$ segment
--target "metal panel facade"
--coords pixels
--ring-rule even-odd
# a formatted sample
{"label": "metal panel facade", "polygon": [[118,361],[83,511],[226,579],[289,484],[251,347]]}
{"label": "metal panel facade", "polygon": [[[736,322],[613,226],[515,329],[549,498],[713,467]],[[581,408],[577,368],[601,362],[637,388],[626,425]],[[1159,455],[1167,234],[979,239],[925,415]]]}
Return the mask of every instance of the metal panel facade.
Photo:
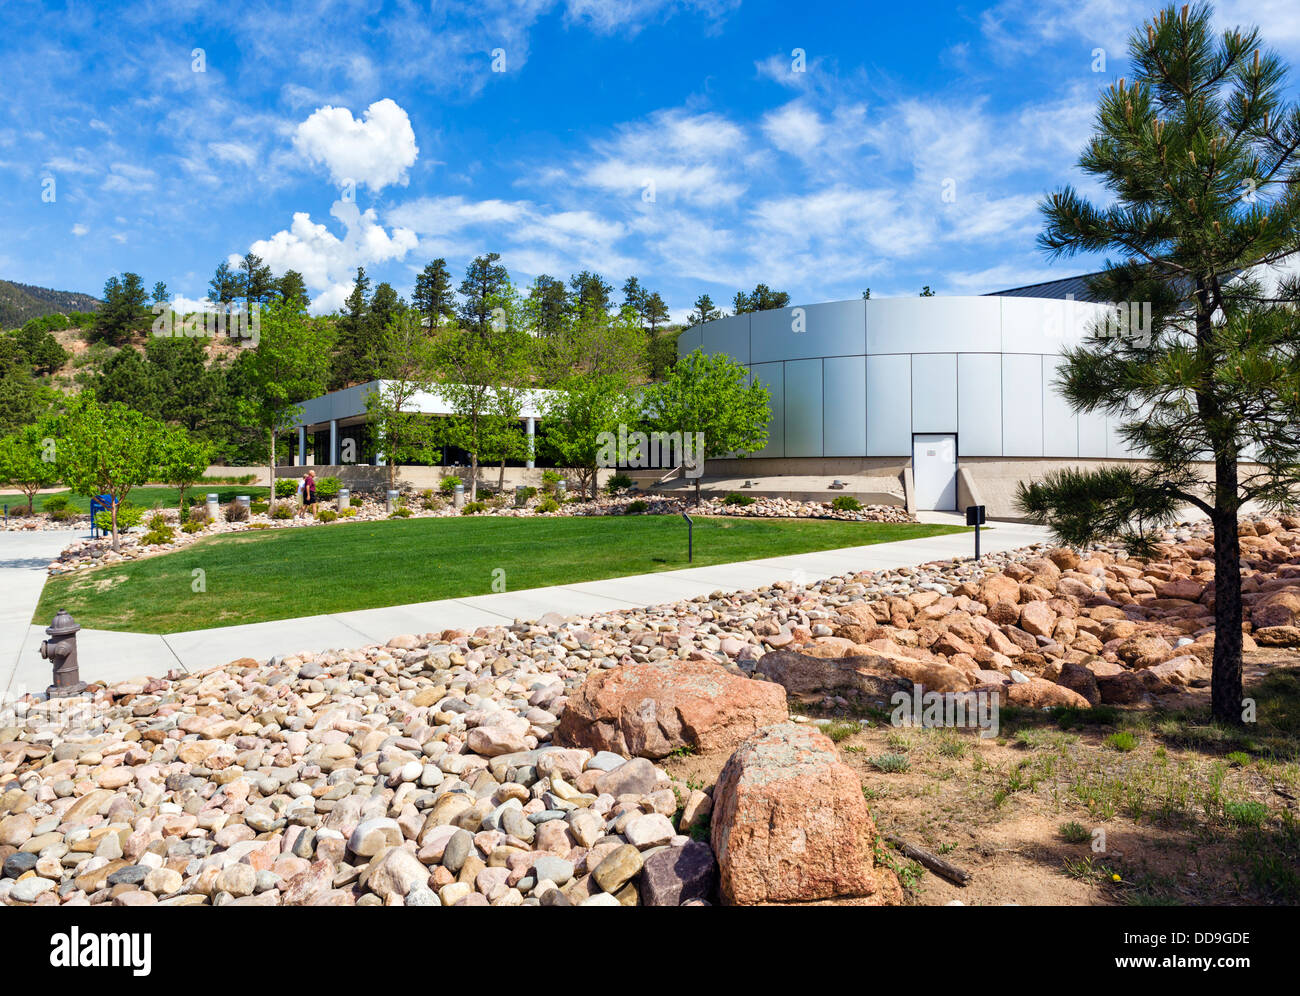
{"label": "metal panel facade", "polygon": [[911,355],[867,356],[867,456],[909,456],[912,448],[911,408]]}
{"label": "metal panel facade", "polygon": [[866,356],[827,358],[823,361],[823,450],[826,457],[857,457],[866,454]]}
{"label": "metal panel facade", "polygon": [[785,446],[787,456],[823,456],[823,407],[822,358],[786,362],[784,372]]}
{"label": "metal panel facade", "polygon": [[1002,456],[1002,380],[1001,357],[995,353],[963,353],[958,355],[957,373],[959,382],[957,423],[959,456]]}
{"label": "metal panel facade", "polygon": [[866,351],[864,300],[809,305],[754,313],[750,317],[750,349],[753,362],[815,358],[846,355],[863,355]]}

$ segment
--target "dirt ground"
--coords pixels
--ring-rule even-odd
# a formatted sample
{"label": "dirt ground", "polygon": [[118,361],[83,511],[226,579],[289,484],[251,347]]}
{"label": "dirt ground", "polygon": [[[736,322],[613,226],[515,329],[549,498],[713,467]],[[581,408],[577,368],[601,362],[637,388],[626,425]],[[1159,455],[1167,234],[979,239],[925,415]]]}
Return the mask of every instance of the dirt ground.
{"label": "dirt ground", "polygon": [[[1229,729],[1210,723],[1208,687],[1164,699],[1158,708],[1035,711],[1002,709],[997,737],[982,738],[974,731],[893,727],[886,714],[831,712],[814,703],[792,703],[792,711],[813,720],[832,720],[824,729],[839,745],[843,760],[857,771],[881,838],[880,853],[898,872],[910,904],[1137,905],[1300,904],[1300,652],[1270,649],[1246,654],[1246,688],[1257,704],[1257,722]],[[972,873],[967,886],[957,886],[892,849],[882,838],[893,836],[933,853]],[[663,763],[676,777],[697,787],[712,787],[727,755],[670,757]]]}

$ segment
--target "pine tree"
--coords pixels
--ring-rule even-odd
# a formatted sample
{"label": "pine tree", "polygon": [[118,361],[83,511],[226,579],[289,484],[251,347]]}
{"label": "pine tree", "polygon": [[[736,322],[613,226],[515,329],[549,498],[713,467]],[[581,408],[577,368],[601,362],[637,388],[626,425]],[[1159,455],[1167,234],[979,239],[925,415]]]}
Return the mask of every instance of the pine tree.
{"label": "pine tree", "polygon": [[435,328],[454,315],[454,297],[451,286],[451,277],[444,258],[438,258],[429,263],[417,277],[412,300],[413,305],[431,328]]}
{"label": "pine tree", "polygon": [[1211,8],[1199,5],[1165,9],[1129,42],[1134,82],[1119,81],[1100,98],[1095,132],[1080,160],[1081,169],[1115,194],[1114,204],[1098,207],[1067,186],[1046,199],[1040,244],[1051,257],[1098,251],[1118,255],[1092,289],[1108,301],[1151,303],[1151,320],[1099,328],[1064,355],[1059,387],[1076,411],[1108,415],[1123,441],[1150,461],[1098,470],[1068,470],[1020,489],[1021,508],[1075,545],[1118,535],[1140,550],[1149,545],[1152,533],[1194,507],[1207,515],[1214,529],[1214,642],[1211,691],[1213,716],[1224,723],[1242,722],[1242,591],[1237,517],[1248,500],[1273,508],[1294,500],[1300,480],[1300,344],[1293,284],[1267,289],[1257,268],[1300,250],[1300,111],[1284,101],[1284,68],[1252,29],[1213,34]]}

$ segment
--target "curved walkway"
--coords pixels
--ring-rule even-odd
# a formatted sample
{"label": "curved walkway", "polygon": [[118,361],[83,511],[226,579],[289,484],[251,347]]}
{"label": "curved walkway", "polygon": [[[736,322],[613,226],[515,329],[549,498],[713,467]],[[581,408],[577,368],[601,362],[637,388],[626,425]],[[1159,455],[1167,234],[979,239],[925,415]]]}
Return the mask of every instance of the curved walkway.
{"label": "curved walkway", "polygon": [[[81,677],[85,680],[115,680],[176,670],[201,671],[244,657],[265,660],[272,654],[345,648],[385,642],[397,634],[506,624],[550,614],[581,615],[669,603],[719,591],[747,590],[780,581],[812,582],[825,577],[868,570],[884,570],[973,555],[973,539],[969,532],[549,587],[159,635],[84,629],[77,635]],[[29,624],[45,580],[45,565],[76,535],[69,532],[0,533],[0,700],[44,688],[50,683],[50,665],[37,654],[45,626]],[[982,551],[993,553],[1047,540],[1048,532],[1040,527],[1015,523],[997,523],[982,532]],[[921,512],[922,521],[963,522],[954,515]]]}

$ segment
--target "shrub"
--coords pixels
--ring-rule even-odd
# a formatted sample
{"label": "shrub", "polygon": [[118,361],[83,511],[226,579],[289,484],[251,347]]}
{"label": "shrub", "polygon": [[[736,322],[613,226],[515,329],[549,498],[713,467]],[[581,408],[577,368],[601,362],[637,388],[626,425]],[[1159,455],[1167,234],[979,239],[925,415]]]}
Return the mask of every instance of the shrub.
{"label": "shrub", "polygon": [[338,513],[332,509],[325,508],[317,512],[316,517],[318,521],[327,523],[334,521],[338,518]]}
{"label": "shrub", "polygon": [[343,509],[338,512],[338,516],[342,518],[349,518],[357,516],[357,508],[349,506],[348,508]]}
{"label": "shrub", "polygon": [[249,514],[249,508],[236,500],[232,500],[225,508],[224,513],[225,522],[242,522],[247,521]]}
{"label": "shrub", "polygon": [[486,511],[488,507],[485,501],[472,501],[466,503],[461,510],[461,515],[469,515],[481,513]]}
{"label": "shrub", "polygon": [[754,497],[741,494],[737,492],[730,492],[724,497],[723,501],[724,505],[731,506],[746,506],[753,505],[756,500]]}
{"label": "shrub", "polygon": [[250,510],[252,514],[264,514],[268,511],[269,503],[264,501],[252,502],[250,506]]}
{"label": "shrub", "polygon": [[45,499],[43,506],[44,511],[51,514],[66,510],[69,504],[69,497],[66,495],[59,494],[57,495],[52,495]]}
{"label": "shrub", "polygon": [[188,534],[192,534],[200,532],[206,528],[207,522],[206,517],[198,520],[191,518],[182,525],[182,531]]}
{"label": "shrub", "polygon": [[189,507],[187,519],[189,523],[197,523],[203,526],[207,526],[209,519],[206,503],[196,503]]}
{"label": "shrub", "polygon": [[628,504],[625,510],[625,514],[644,514],[647,510],[649,506],[647,501],[639,499],[633,501]]}
{"label": "shrub", "polygon": [[870,759],[870,763],[879,771],[887,773],[899,773],[906,772],[910,767],[910,762],[906,755],[897,753],[885,753]]}
{"label": "shrub", "polygon": [[1112,734],[1104,739],[1104,743],[1114,749],[1121,752],[1128,752],[1133,750],[1138,746],[1138,741],[1136,737],[1131,731],[1124,730]]}
{"label": "shrub", "polygon": [[281,503],[276,505],[271,513],[272,518],[278,520],[284,520],[293,518],[295,513],[293,507],[288,504]]}
{"label": "shrub", "polygon": [[161,529],[150,529],[141,536],[141,543],[145,545],[159,545],[172,542],[174,538],[174,530],[170,525],[166,525]]}
{"label": "shrub", "polygon": [[546,497],[536,505],[536,511],[540,513],[552,513],[558,511],[559,504],[554,497]]}
{"label": "shrub", "polygon": [[67,508],[61,508],[51,511],[47,510],[50,519],[54,521],[65,521],[73,518],[75,514],[74,510]]}
{"label": "shrub", "polygon": [[549,494],[553,494],[556,490],[556,486],[563,477],[558,471],[552,470],[544,470],[542,476],[542,487],[543,491]]}
{"label": "shrub", "polygon": [[1085,843],[1091,840],[1091,833],[1082,825],[1076,821],[1071,821],[1060,825],[1059,830],[1060,837],[1068,843],[1076,844]]}
{"label": "shrub", "polygon": [[277,478],[275,482],[275,498],[287,498],[296,495],[299,482],[293,478]]}
{"label": "shrub", "polygon": [[625,473],[620,472],[610,476],[605,486],[608,493],[612,495],[632,487],[634,483],[633,479]]}
{"label": "shrub", "polygon": [[389,517],[392,518],[409,518],[412,514],[411,509],[404,507],[396,507]]}
{"label": "shrub", "polygon": [[860,501],[853,496],[845,495],[841,495],[833,499],[830,504],[835,511],[856,512],[862,510],[862,505]]}
{"label": "shrub", "polygon": [[336,498],[342,486],[341,479],[335,476],[319,478],[316,483],[316,491],[318,499],[327,500],[332,500]]}
{"label": "shrub", "polygon": [[455,489],[456,485],[462,483],[460,477],[456,475],[449,475],[442,478],[439,485],[439,490],[441,494],[448,496],[452,495]]}
{"label": "shrub", "polygon": [[[125,530],[141,524],[146,510],[127,501],[123,501],[118,507],[118,524],[119,530]],[[112,530],[112,517],[108,511],[96,513],[95,524],[102,530]]]}
{"label": "shrub", "polygon": [[1224,812],[1227,819],[1236,826],[1260,828],[1268,821],[1268,808],[1255,800],[1228,802],[1224,804]]}

